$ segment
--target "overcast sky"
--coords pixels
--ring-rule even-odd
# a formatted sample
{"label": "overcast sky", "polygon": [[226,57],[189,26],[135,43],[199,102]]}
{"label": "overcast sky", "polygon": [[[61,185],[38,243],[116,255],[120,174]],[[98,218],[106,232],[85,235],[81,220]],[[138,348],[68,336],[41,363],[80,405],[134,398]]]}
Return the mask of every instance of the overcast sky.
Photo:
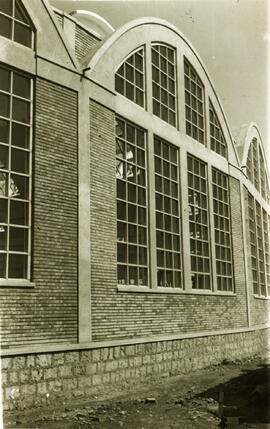
{"label": "overcast sky", "polygon": [[268,23],[267,3],[270,8],[269,0],[183,0],[145,1],[141,0],[127,1],[51,0],[51,4],[58,8],[67,12],[78,9],[83,9],[98,13],[111,23],[112,27],[117,28],[129,21],[138,17],[147,16],[160,17],[176,25],[192,44],[202,59],[211,77],[222,104],[231,129],[237,128],[246,123],[255,122],[258,126],[265,144],[270,147],[269,137],[270,127],[267,133],[267,119],[270,115],[270,111],[267,112],[267,60],[269,56],[270,30]]}

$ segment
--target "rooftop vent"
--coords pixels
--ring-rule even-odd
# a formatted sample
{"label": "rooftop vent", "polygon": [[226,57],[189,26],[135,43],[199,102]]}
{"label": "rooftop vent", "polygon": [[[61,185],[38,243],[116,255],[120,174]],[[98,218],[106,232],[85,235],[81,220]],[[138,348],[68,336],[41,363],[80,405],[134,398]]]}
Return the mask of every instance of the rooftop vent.
{"label": "rooftop vent", "polygon": [[96,13],[84,10],[77,10],[70,12],[70,15],[74,17],[79,22],[89,29],[92,32],[100,38],[102,39],[109,35],[110,34],[115,31],[111,24],[102,17]]}

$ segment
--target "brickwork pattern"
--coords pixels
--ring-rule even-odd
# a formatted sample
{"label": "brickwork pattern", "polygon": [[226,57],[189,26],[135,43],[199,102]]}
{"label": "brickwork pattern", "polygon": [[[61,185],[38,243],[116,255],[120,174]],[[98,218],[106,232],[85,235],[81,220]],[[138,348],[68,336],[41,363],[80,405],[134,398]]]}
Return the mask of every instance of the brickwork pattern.
{"label": "brickwork pattern", "polygon": [[247,326],[243,246],[239,189],[239,184],[231,181],[232,222],[235,265],[235,272],[236,296],[192,295],[181,295],[136,293],[117,292],[116,263],[116,199],[114,121],[114,113],[102,106],[91,100],[90,109],[91,209],[91,276],[92,298],[92,328],[93,340],[100,340],[136,337],[163,334],[194,332],[201,330],[214,330]]}
{"label": "brickwork pattern", "polygon": [[77,338],[77,200],[78,196],[77,179],[77,93],[43,80],[38,79],[36,84],[35,101],[36,105],[34,147],[33,203],[32,278],[36,286],[32,289],[24,289],[12,288],[0,290],[1,309],[2,347],[9,345],[16,346],[22,344],[40,343],[51,341],[67,341],[76,342]]}
{"label": "brickwork pattern", "polygon": [[228,360],[241,359],[260,353],[267,348],[269,329],[255,332],[223,335],[189,339],[164,341],[122,346],[109,347],[87,350],[49,353],[2,358],[2,382],[5,410],[21,409],[51,404],[77,398],[85,398],[94,393],[99,386],[105,387],[111,385],[115,387],[127,382],[134,383],[159,376],[165,376],[183,374]]}
{"label": "brickwork pattern", "polygon": [[88,52],[100,42],[100,40],[92,34],[91,34],[86,30],[81,27],[77,26],[76,25],[75,34],[75,54],[79,62],[80,61],[81,61]]}

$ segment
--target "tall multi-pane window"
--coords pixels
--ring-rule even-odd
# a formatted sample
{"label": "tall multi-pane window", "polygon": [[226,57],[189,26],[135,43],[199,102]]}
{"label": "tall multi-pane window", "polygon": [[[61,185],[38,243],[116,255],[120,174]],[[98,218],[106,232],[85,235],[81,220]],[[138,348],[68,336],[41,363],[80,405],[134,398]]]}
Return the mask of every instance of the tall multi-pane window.
{"label": "tall multi-pane window", "polygon": [[179,179],[179,159],[178,150],[173,146],[155,137],[154,142],[155,187],[156,215],[156,235],[157,257],[157,285],[163,287],[181,287],[181,265],[180,242],[180,217],[178,177]]}
{"label": "tall multi-pane window", "polygon": [[176,104],[176,60],[175,49],[166,45],[152,44],[152,84],[153,106],[153,113],[163,120],[176,127],[176,111],[177,113]]}
{"label": "tall multi-pane window", "polygon": [[257,245],[258,262],[259,274],[258,272],[259,278],[259,295],[265,296],[266,294],[265,274],[264,253],[263,232],[262,217],[261,212],[261,208],[260,204],[256,201],[255,203],[256,223]]}
{"label": "tall multi-pane window", "polygon": [[269,235],[269,217],[266,212],[248,191],[248,203],[249,225],[250,248],[251,252],[251,266],[253,286],[253,291],[255,295],[262,296],[270,296],[270,258]]}
{"label": "tall multi-pane window", "polygon": [[189,62],[184,58],[184,69],[185,91],[185,104],[186,126],[186,133],[203,144],[205,143],[205,127],[204,120],[205,116],[204,107],[204,87],[198,75],[195,70]]}
{"label": "tall multi-pane window", "polygon": [[266,185],[265,181],[266,177],[264,163],[262,152],[262,151],[259,145],[259,159],[260,177],[260,184],[261,194],[264,199],[266,199]]}
{"label": "tall multi-pane window", "polygon": [[228,178],[227,176],[216,169],[212,168],[213,205],[214,219],[215,244],[216,260],[217,284],[217,289],[221,291],[233,291],[233,279],[232,256],[231,236],[230,219],[230,208]]}
{"label": "tall multi-pane window", "polygon": [[270,197],[269,186],[266,167],[264,159],[262,150],[258,141],[255,137],[253,139],[249,147],[246,165],[247,176],[249,180],[253,183],[256,188],[261,194],[264,199],[269,203],[270,201]]}
{"label": "tall multi-pane window", "polygon": [[250,193],[248,193],[248,208],[249,230],[250,245],[251,257],[251,268],[252,276],[253,290],[254,294],[259,294],[258,266],[257,244],[256,227],[255,210],[254,203],[254,199]]}
{"label": "tall multi-pane window", "polygon": [[20,0],[0,0],[0,35],[26,46],[32,48],[34,40],[34,35],[31,21],[22,5]]}
{"label": "tall multi-pane window", "polygon": [[116,168],[117,190],[117,251],[118,273],[118,284],[129,285],[148,285],[148,238],[147,197],[146,158],[146,136],[144,131],[138,127],[122,119],[118,118],[116,121]]}
{"label": "tall multi-pane window", "polygon": [[191,252],[191,267],[192,289],[211,289],[210,266],[210,252],[209,229],[209,222],[208,215],[209,211],[208,204],[208,194],[207,165],[203,162],[194,157],[188,155],[188,189],[189,211],[190,248]]}
{"label": "tall multi-pane window", "polygon": [[270,296],[270,252],[269,231],[270,226],[269,221],[269,217],[264,209],[262,210],[263,218],[263,232],[264,242],[265,262],[265,268],[266,268],[265,272],[265,276],[267,292],[267,296]]}
{"label": "tall multi-pane window", "polygon": [[117,69],[115,76],[115,90],[140,106],[144,107],[145,103],[145,85],[144,62],[144,48],[141,48],[128,57],[122,65]]}
{"label": "tall multi-pane window", "polygon": [[212,104],[211,100],[209,100],[209,109],[210,131],[210,135],[211,149],[217,153],[225,158],[227,158],[227,147],[221,126],[214,108]]}
{"label": "tall multi-pane window", "polygon": [[257,141],[255,140],[252,145],[252,150],[253,168],[253,181],[255,188],[260,192],[259,169],[258,148]]}
{"label": "tall multi-pane window", "polygon": [[32,81],[24,75],[0,67],[0,279],[29,279],[30,273],[30,213],[31,191],[31,166],[32,134],[31,130],[32,122]]}

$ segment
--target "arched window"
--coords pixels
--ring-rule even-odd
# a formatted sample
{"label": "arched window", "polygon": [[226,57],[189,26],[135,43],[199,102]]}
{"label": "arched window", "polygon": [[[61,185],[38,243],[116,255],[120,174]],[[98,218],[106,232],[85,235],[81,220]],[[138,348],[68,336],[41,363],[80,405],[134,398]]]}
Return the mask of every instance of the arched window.
{"label": "arched window", "polygon": [[264,199],[269,202],[269,187],[266,168],[262,150],[258,141],[255,137],[252,141],[249,147],[246,165],[246,170],[248,179],[253,183],[255,187],[261,194]]}
{"label": "arched window", "polygon": [[176,104],[176,62],[175,49],[166,45],[152,44],[152,85],[153,107],[153,113],[163,120],[174,126],[176,126],[177,119],[176,118],[177,113]]}
{"label": "arched window", "polygon": [[144,48],[141,48],[128,57],[122,65],[117,69],[115,76],[115,90],[140,106],[143,107],[145,106],[145,85],[144,62]]}
{"label": "arched window", "polygon": [[227,147],[221,126],[214,108],[212,104],[211,100],[209,100],[209,109],[210,131],[210,135],[211,149],[217,153],[225,158],[227,158]]}
{"label": "arched window", "polygon": [[204,87],[198,75],[190,63],[184,58],[184,70],[185,92],[185,103],[186,125],[186,133],[190,136],[199,141],[200,143],[205,144],[205,118],[204,95]]}
{"label": "arched window", "polygon": [[30,19],[22,5],[19,0],[0,0],[0,35],[10,39],[21,44],[30,48],[33,48],[33,26]]}

